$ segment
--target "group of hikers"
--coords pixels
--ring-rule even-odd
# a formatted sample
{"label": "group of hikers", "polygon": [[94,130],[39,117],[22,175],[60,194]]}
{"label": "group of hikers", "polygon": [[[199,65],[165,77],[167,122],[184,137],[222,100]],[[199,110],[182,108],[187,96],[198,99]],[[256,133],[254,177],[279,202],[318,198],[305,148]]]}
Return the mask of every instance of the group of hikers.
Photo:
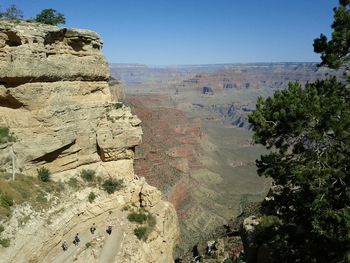
{"label": "group of hikers", "polygon": [[[76,234],[73,240],[73,244],[76,246],[78,246],[80,241],[80,238],[79,233],[76,233]],[[66,251],[68,248],[68,242],[65,240],[64,240],[61,247],[62,247],[63,251]],[[90,229],[91,234],[94,234],[96,230],[96,225],[94,222],[90,228]],[[106,229],[106,231],[110,236],[112,232],[112,225],[108,225]]]}

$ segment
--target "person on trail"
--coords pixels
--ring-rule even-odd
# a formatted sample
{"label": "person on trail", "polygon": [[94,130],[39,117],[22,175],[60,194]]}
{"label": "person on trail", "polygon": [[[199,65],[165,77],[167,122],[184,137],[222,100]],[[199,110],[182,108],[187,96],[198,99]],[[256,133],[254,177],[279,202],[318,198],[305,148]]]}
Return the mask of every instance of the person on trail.
{"label": "person on trail", "polygon": [[90,228],[91,235],[92,233],[93,235],[96,230],[96,226],[94,222],[93,224]]}
{"label": "person on trail", "polygon": [[64,240],[61,247],[62,247],[63,251],[66,251],[68,248],[68,244],[66,240]]}
{"label": "person on trail", "polygon": [[108,225],[106,231],[110,236],[112,232],[112,225]]}
{"label": "person on trail", "polygon": [[74,243],[77,247],[78,243],[79,245],[80,239],[79,233],[77,233],[74,238],[73,244]]}

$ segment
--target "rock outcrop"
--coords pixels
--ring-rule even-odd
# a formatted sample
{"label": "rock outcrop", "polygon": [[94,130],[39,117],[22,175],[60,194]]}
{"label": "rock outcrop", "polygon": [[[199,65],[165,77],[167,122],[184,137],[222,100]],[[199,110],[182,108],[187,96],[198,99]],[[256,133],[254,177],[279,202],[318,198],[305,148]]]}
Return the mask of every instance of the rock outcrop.
{"label": "rock outcrop", "polygon": [[[69,29],[35,23],[0,21],[0,127],[8,127],[17,141],[0,145],[0,168],[12,171],[12,155],[14,154],[16,172],[21,172],[27,175],[35,175],[38,168],[45,167],[53,173],[53,180],[60,181],[64,184],[69,178],[85,169],[93,169],[100,178],[112,177],[123,180],[125,187],[122,191],[109,195],[98,189],[93,189],[98,195],[98,202],[93,204],[86,200],[91,189],[86,189],[56,203],[55,207],[41,213],[30,212],[29,220],[25,227],[19,225],[16,219],[10,220],[3,234],[11,239],[11,246],[0,252],[8,262],[24,262],[30,259],[34,262],[53,262],[61,250],[60,243],[73,232],[84,232],[92,221],[105,222],[111,220],[121,228],[118,251],[109,258],[109,262],[172,262],[172,251],[178,235],[177,216],[172,205],[161,200],[160,192],[135,175],[133,169],[134,147],[141,143],[142,131],[140,125],[141,121],[114,95],[113,101],[108,85],[109,69],[105,59],[101,52],[102,42],[97,33],[87,30]],[[131,225],[121,211],[123,206],[131,204],[141,207],[145,207],[156,217],[157,223],[147,242],[139,241],[133,233]],[[74,260],[81,262],[106,262],[99,257],[106,254],[101,249],[104,243],[104,238],[97,238],[95,247],[76,251]],[[34,234],[37,242],[29,242]],[[56,262],[66,262],[62,259]],[[119,216],[112,217],[112,213]]]}
{"label": "rock outcrop", "polygon": [[108,66],[103,56],[101,55],[102,43],[99,36],[95,32],[87,30],[61,28],[34,23],[17,23],[1,21],[0,48],[0,57],[1,67],[0,78],[2,83],[7,85],[14,86],[30,82],[37,82],[42,81],[46,82],[63,81],[104,81],[108,79],[109,75],[109,71]]}
{"label": "rock outcrop", "polygon": [[[17,168],[30,172],[43,165],[53,172],[60,172],[66,170],[73,169],[82,165],[101,161],[113,161],[133,158],[133,147],[141,142],[142,131],[139,125],[140,121],[137,117],[131,114],[130,109],[117,102],[112,102],[108,84],[109,70],[107,63],[101,52],[102,42],[96,33],[88,30],[68,29],[33,23],[14,23],[2,21],[0,25],[1,30],[0,37],[0,127],[9,127],[18,140],[13,146],[16,157]],[[7,165],[0,160],[0,165]]]}

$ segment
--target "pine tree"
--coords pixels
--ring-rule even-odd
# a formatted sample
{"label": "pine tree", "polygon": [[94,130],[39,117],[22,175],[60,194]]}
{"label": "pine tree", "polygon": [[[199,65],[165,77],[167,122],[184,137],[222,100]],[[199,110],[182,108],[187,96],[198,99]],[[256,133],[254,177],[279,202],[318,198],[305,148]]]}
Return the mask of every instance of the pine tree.
{"label": "pine tree", "polygon": [[[256,162],[259,175],[272,178],[280,191],[273,195],[274,200],[265,211],[267,217],[263,217],[264,222],[258,230],[259,243],[263,243],[272,249],[273,258],[278,262],[350,262],[350,90],[348,85],[339,81],[335,77],[307,84],[303,87],[297,83],[290,83],[287,89],[283,91],[277,91],[270,99],[259,98],[254,112],[249,116],[249,120],[254,126],[254,140],[269,149],[269,153],[264,155]],[[334,68],[348,68],[350,41],[350,17],[349,6],[350,0],[341,0],[339,7],[334,9],[335,14],[334,18],[332,39],[328,41],[324,35],[314,41],[315,52],[321,53],[322,64]]]}
{"label": "pine tree", "polygon": [[36,17],[35,21],[40,23],[52,25],[65,24],[65,18],[63,14],[56,11],[56,10],[49,8],[51,9],[45,9],[40,12]]}
{"label": "pine tree", "polygon": [[328,41],[327,37],[321,33],[320,37],[314,40],[314,51],[321,54],[322,61],[321,65],[326,65],[332,68],[336,68],[343,67],[348,68],[349,66],[350,54],[349,56],[350,50],[350,0],[339,0],[340,4],[338,8],[333,8],[334,14],[334,21],[331,27],[332,27],[333,31],[332,35],[332,39]]}

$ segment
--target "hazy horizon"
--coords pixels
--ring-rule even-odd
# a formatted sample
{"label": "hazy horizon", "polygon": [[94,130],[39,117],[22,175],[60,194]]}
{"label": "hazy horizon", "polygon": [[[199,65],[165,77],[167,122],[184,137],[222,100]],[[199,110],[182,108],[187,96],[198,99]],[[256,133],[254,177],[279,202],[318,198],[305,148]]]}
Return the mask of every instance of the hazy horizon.
{"label": "hazy horizon", "polygon": [[214,2],[210,0],[175,0],[171,1],[155,0],[111,1],[53,0],[49,2],[45,0],[2,0],[1,9],[13,4],[23,11],[25,18],[33,17],[45,8],[52,8],[64,14],[66,18],[66,27],[85,28],[93,30],[100,34],[104,42],[103,51],[109,61],[120,63],[136,62],[140,64],[154,65],[215,64],[275,62],[285,61],[294,62],[303,61],[320,62],[319,55],[315,54],[312,46],[313,40],[323,33],[330,37],[332,19],[332,8],[338,5],[338,0],[298,0],[292,1],[270,0],[263,1],[257,0],[248,1],[242,0],[218,0]]}
{"label": "hazy horizon", "polygon": [[113,62],[107,61],[110,66],[111,64],[118,65],[125,65],[146,66],[165,66],[163,67],[170,66],[198,66],[225,65],[247,65],[252,64],[250,65],[263,64],[317,64],[321,62],[319,61],[280,61],[272,62],[268,61],[262,62],[233,62],[221,63],[217,63],[195,64],[149,64],[134,62]]}

